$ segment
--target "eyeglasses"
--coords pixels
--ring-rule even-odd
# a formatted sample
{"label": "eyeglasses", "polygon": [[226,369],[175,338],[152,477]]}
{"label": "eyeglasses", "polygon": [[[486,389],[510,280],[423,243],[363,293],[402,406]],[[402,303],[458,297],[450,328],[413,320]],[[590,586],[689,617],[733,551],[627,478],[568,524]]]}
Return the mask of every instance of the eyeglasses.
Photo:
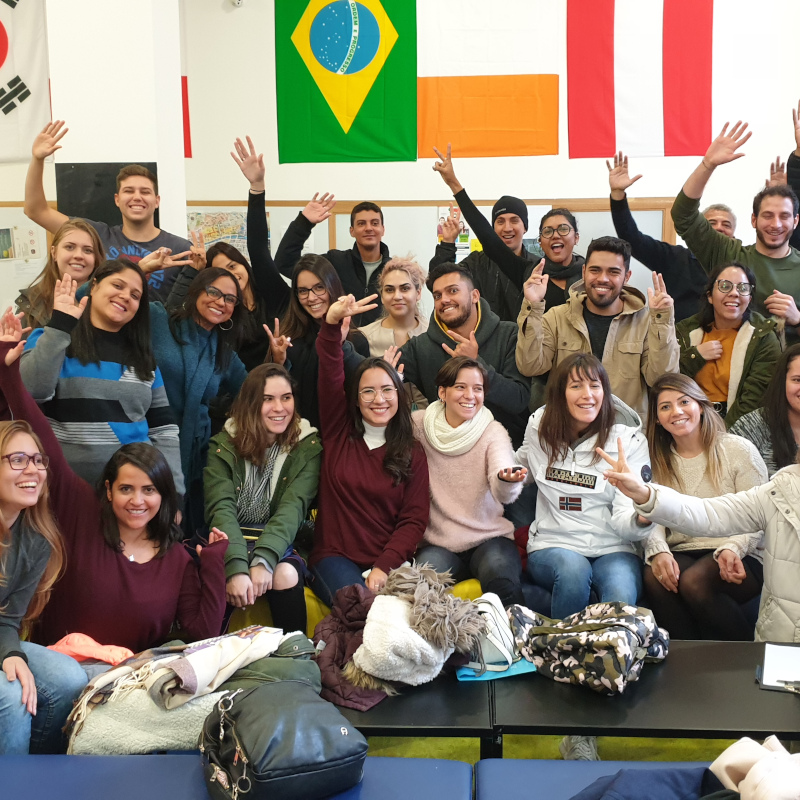
{"label": "eyeglasses", "polygon": [[751,295],[753,288],[751,284],[743,282],[734,284],[731,280],[717,280],[715,283],[719,290],[724,294],[730,293],[734,287],[736,288],[738,293],[743,296],[747,296]]}
{"label": "eyeglasses", "polygon": [[551,238],[556,232],[563,237],[567,235],[574,229],[566,223],[559,225],[555,228],[548,226],[541,229],[540,236],[547,239]]}
{"label": "eyeglasses", "polygon": [[[376,398],[379,392],[372,388],[366,388],[358,392],[361,399],[368,403],[372,403]],[[394,397],[397,392],[396,386],[385,386],[380,388],[380,394],[383,399],[390,400]]]}
{"label": "eyeglasses", "polygon": [[225,294],[212,285],[210,285],[205,287],[205,293],[210,297],[215,300],[222,298],[225,304],[234,307],[238,304],[239,300],[237,296],[232,294]]}
{"label": "eyeglasses", "polygon": [[317,284],[309,289],[304,287],[297,289],[297,296],[301,299],[307,299],[310,293],[317,297],[322,297],[327,294],[327,290],[325,286],[321,284]]}
{"label": "eyeglasses", "polygon": [[49,465],[49,456],[40,454],[29,455],[23,452],[15,452],[0,457],[8,461],[9,465],[13,470],[22,471],[26,469],[32,460],[35,467],[39,470],[46,470]]}

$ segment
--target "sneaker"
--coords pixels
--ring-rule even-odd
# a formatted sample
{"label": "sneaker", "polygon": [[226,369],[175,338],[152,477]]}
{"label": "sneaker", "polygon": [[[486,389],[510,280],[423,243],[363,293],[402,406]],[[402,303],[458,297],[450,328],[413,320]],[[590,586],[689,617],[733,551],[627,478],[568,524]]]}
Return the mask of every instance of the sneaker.
{"label": "sneaker", "polygon": [[566,736],[559,745],[559,750],[564,760],[575,760],[600,761],[597,748],[597,737],[575,736]]}

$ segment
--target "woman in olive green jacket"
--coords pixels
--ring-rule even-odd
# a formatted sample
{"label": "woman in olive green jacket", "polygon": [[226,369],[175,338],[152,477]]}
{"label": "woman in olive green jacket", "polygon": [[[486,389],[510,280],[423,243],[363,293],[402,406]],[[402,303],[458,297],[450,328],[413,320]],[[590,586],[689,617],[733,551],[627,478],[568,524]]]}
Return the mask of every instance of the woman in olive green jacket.
{"label": "woman in olive green jacket", "polygon": [[749,308],[755,292],[755,277],[750,269],[734,262],[720,265],[710,273],[707,289],[708,304],[697,314],[678,323],[676,333],[680,348],[680,371],[695,380],[717,407],[729,428],[743,415],[762,406],[763,398],[781,352],[776,332],[777,320],[765,318]]}
{"label": "woman in olive green jacket", "polygon": [[223,531],[228,535],[229,545],[226,555],[226,592],[228,603],[238,608],[246,608],[264,594],[270,605],[274,625],[288,631],[306,631],[306,612],[303,588],[304,564],[293,548],[295,537],[317,493],[322,447],[318,432],[301,418],[295,406],[293,383],[287,371],[278,364],[263,364],[250,372],[233,405],[230,418],[221,432],[211,439],[204,477],[206,522],[209,528]]}

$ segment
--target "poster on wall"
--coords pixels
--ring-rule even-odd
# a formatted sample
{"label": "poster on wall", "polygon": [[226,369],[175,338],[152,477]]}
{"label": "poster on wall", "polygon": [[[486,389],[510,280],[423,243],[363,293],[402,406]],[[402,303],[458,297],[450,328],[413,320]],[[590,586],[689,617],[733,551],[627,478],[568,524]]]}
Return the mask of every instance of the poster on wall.
{"label": "poster on wall", "polygon": [[[473,250],[480,250],[481,246],[479,241],[472,233],[463,218],[459,218],[459,229],[455,243],[456,249],[456,255],[455,262],[457,263],[464,259]],[[451,206],[440,206],[437,210],[437,242],[443,242],[443,228],[445,221],[451,212]],[[458,207],[453,204],[452,208],[457,211]]]}
{"label": "poster on wall", "polygon": [[[204,236],[206,249],[215,243],[223,241],[235,247],[250,261],[247,245],[247,216],[246,211],[237,211],[224,207],[209,207],[194,208],[187,213],[187,226],[189,231],[202,231]],[[267,223],[269,227],[269,212],[267,212]],[[268,247],[270,243],[268,238]]]}
{"label": "poster on wall", "polygon": [[45,266],[47,251],[47,238],[44,229],[33,223],[24,215],[22,208],[6,207],[0,209],[0,276],[0,305],[4,308],[14,304],[20,290],[31,284]]}

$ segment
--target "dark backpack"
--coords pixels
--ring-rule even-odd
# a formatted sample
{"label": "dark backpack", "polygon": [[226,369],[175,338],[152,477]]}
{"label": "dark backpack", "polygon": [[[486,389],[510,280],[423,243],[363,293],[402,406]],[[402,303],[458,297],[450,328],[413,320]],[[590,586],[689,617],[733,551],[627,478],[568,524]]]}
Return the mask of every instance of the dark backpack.
{"label": "dark backpack", "polygon": [[343,791],[355,785],[361,780],[368,745],[365,739],[332,704],[322,699],[310,685],[302,681],[289,680],[263,684],[251,689],[239,689],[221,698],[205,720],[199,748],[204,755],[206,783],[210,796],[216,800],[236,800],[241,795],[247,795],[246,800],[313,800]]}

